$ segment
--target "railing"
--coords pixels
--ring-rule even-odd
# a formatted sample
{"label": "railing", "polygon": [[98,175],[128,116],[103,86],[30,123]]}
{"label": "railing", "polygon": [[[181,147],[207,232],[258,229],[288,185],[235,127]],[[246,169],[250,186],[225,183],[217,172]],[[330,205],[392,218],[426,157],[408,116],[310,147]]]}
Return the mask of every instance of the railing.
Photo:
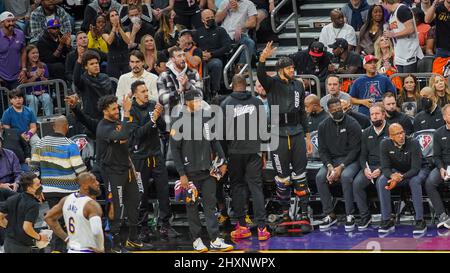
{"label": "railing", "polygon": [[2,114],[8,107],[9,102],[8,98],[8,95],[9,89],[8,89],[4,87],[0,87],[0,99]]}
{"label": "railing", "polygon": [[434,75],[443,77],[441,76],[443,75],[432,73],[397,73],[393,74],[389,77],[391,81],[395,78],[398,77],[401,79],[411,74],[412,75],[416,77],[420,89],[426,86],[430,86],[429,85],[430,78]]}
{"label": "railing", "polygon": [[247,48],[245,45],[240,45],[236,52],[234,52],[234,53],[225,66],[223,72],[224,83],[227,89],[231,89],[232,88],[227,75],[228,72],[234,63],[236,59],[240,56],[242,52],[245,52],[246,62],[246,63],[242,69],[240,70],[238,74],[242,74],[246,69],[248,73],[250,80],[250,86],[252,94],[254,94],[254,87],[253,76],[251,66],[251,57]]}
{"label": "railing", "polygon": [[[297,42],[298,50],[301,50],[300,31],[299,32],[298,17],[298,13],[296,0],[282,0],[272,11],[270,15],[271,23],[272,28],[275,33],[279,33],[286,25],[292,18],[294,18],[294,22],[296,33]],[[275,22],[275,17],[278,13],[281,8],[288,2],[292,2],[292,5],[293,11],[277,28]]]}
{"label": "railing", "polygon": [[[320,99],[322,96],[322,92],[321,87],[320,80],[317,76],[310,74],[306,74],[304,75],[297,75],[294,77],[304,80],[309,80],[309,83],[307,87],[306,85],[305,92],[309,92],[311,94],[315,93]],[[315,92],[313,91],[315,88]]]}
{"label": "railing", "polygon": [[[56,97],[57,103],[57,114],[64,114],[61,100],[61,88],[60,88],[62,85],[63,93],[64,97],[68,96],[68,91],[66,82],[60,79],[52,79],[54,80],[41,81],[23,84],[19,85],[16,89],[21,90],[25,95],[26,93],[26,89],[31,87],[42,86],[46,86],[49,93],[50,94],[51,90],[50,86],[55,86]],[[68,105],[65,105],[65,115],[68,115],[70,113]]]}

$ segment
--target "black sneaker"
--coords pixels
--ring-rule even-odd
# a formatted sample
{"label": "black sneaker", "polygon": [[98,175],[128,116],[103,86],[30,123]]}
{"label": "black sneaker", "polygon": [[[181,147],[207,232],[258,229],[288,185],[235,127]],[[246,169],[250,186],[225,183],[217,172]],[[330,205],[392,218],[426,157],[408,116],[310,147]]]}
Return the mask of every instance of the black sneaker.
{"label": "black sneaker", "polygon": [[372,222],[371,217],[372,216],[368,216],[361,218],[361,219],[358,224],[358,229],[359,231],[363,231],[367,229],[371,223]]}
{"label": "black sneaker", "polygon": [[348,232],[353,231],[355,227],[355,217],[352,215],[348,215],[346,216],[345,231]]}
{"label": "black sneaker", "polygon": [[125,248],[129,251],[147,251],[152,250],[154,249],[153,245],[146,243],[143,242],[138,239],[136,240],[132,240],[128,239],[125,244]]}
{"label": "black sneaker", "polygon": [[388,219],[390,220],[384,220],[382,221],[379,229],[378,230],[379,233],[385,233],[394,232],[395,230],[395,223],[393,219]]}
{"label": "black sneaker", "polygon": [[127,253],[128,251],[124,248],[120,238],[120,235],[117,234],[112,236],[112,242],[111,253]]}
{"label": "black sneaker", "polygon": [[423,220],[418,220],[418,222],[417,220],[414,228],[413,233],[414,234],[422,234],[426,233],[427,230],[427,226],[425,221]]}
{"label": "black sneaker", "polygon": [[327,215],[326,217],[322,219],[322,224],[319,225],[319,229],[328,229],[332,226],[337,223],[337,218],[330,215]]}
{"label": "black sneaker", "polygon": [[166,237],[173,238],[180,237],[181,235],[181,234],[177,232],[174,228],[167,224],[163,224],[160,228],[159,231],[160,235]]}
{"label": "black sneaker", "polygon": [[139,232],[138,238],[139,240],[147,243],[151,241],[151,237],[154,235],[152,231],[149,227],[145,226],[143,228],[142,226],[140,233]]}

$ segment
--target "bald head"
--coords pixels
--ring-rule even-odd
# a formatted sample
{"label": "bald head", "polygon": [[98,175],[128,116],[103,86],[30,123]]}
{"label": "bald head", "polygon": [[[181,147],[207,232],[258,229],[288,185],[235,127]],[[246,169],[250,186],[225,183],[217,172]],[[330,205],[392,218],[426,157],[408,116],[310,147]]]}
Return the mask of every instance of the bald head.
{"label": "bald head", "polygon": [[402,146],[405,142],[406,138],[405,132],[403,128],[400,124],[396,123],[394,123],[389,126],[389,136],[392,141],[398,146]]}
{"label": "bald head", "polygon": [[246,81],[245,77],[242,75],[237,74],[233,76],[232,81],[232,87],[234,92],[241,92],[246,91],[247,82]]}
{"label": "bald head", "polygon": [[390,135],[403,130],[403,127],[398,123],[394,123],[390,125],[389,128],[389,133]]}
{"label": "bald head", "polygon": [[68,123],[68,121],[66,117],[62,115],[62,116],[57,117],[55,120],[54,125],[53,127],[55,132],[58,133],[62,134],[65,136],[67,133],[69,128]]}
{"label": "bald head", "polygon": [[213,11],[209,9],[206,9],[202,11],[201,14],[202,20],[206,20],[205,18],[209,17],[214,16],[214,15]]}
{"label": "bald head", "polygon": [[312,94],[308,95],[305,99],[305,105],[308,104],[313,104],[318,105],[320,104],[320,100],[318,96],[314,94]]}
{"label": "bald head", "polygon": [[79,174],[77,178],[78,178],[78,183],[80,186],[90,182],[91,179],[95,180],[96,178],[92,173],[88,172],[83,172]]}
{"label": "bald head", "polygon": [[94,198],[100,195],[101,193],[100,185],[96,178],[92,173],[88,172],[83,172],[79,174],[77,178],[79,186],[80,186],[80,193],[83,195],[90,196],[88,197]]}
{"label": "bald head", "polygon": [[215,25],[215,16],[213,11],[209,9],[206,9],[202,11],[201,15],[203,24],[204,24],[205,28],[210,29],[208,28],[213,28]]}
{"label": "bald head", "polygon": [[320,101],[319,97],[314,94],[311,94],[306,97],[304,102],[305,104],[305,111],[309,114],[316,114],[321,112],[322,110],[321,106],[320,105]]}

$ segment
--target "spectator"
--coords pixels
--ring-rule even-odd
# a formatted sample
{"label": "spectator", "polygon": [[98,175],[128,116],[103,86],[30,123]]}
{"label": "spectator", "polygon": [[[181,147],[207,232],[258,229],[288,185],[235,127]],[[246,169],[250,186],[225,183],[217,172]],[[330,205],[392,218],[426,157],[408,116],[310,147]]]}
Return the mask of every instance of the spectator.
{"label": "spectator", "polygon": [[441,75],[432,75],[430,79],[429,85],[433,90],[437,96],[438,100],[437,104],[442,108],[446,104],[450,103],[450,89],[445,78]]}
{"label": "spectator", "polygon": [[120,19],[116,10],[112,10],[108,13],[107,17],[108,24],[105,33],[101,35],[108,45],[108,55],[107,74],[110,76],[118,79],[122,74],[129,72],[128,59],[128,47],[130,44],[130,33],[124,31],[120,22]]}
{"label": "spectator", "polygon": [[417,65],[418,59],[422,59],[424,55],[420,47],[418,36],[413,14],[411,10],[408,6],[399,3],[399,0],[383,0],[383,6],[391,15],[389,19],[389,25],[388,30],[384,31],[384,36],[393,39],[395,56],[394,54],[394,63],[396,66],[399,73],[413,73],[417,72]]}
{"label": "spectator", "polygon": [[320,99],[314,94],[309,94],[305,99],[305,110],[308,115],[308,124],[310,132],[312,132],[317,131],[320,124],[323,121],[329,117],[329,114],[321,107],[320,103]]}
{"label": "spectator", "polygon": [[[97,102],[102,96],[114,93],[112,82],[108,75],[101,73],[99,64],[100,58],[96,52],[88,50],[84,53],[80,47],[78,53],[78,58],[74,68],[74,83],[78,91],[82,98],[84,111],[90,117],[97,119],[101,118],[102,114],[97,107]],[[83,67],[86,72],[81,72]]]}
{"label": "spectator", "polygon": [[115,0],[93,0],[90,4],[86,6],[84,13],[84,19],[81,28],[81,30],[86,32],[90,30],[90,25],[95,25],[97,16],[99,14],[101,14],[107,17],[107,14],[114,10],[118,12],[121,8],[121,4],[120,4]]}
{"label": "spectator", "polygon": [[[81,31],[79,31],[76,36],[76,48],[69,53],[66,58],[65,68],[66,82],[68,82],[68,86],[71,86],[73,81],[74,69],[78,56],[78,52],[80,48],[84,53],[88,47],[88,43],[89,43],[88,37],[85,32]],[[107,58],[107,55],[101,51],[97,49],[90,49],[94,51],[95,51],[99,54],[101,61],[101,63],[106,62]]]}
{"label": "spectator", "polygon": [[256,6],[257,12],[257,16],[256,31],[258,31],[260,27],[261,22],[268,18],[268,17],[275,7],[275,1],[273,0],[251,0],[254,4]]}
{"label": "spectator", "polygon": [[441,108],[438,104],[438,99],[436,94],[431,87],[425,87],[420,91],[421,99],[422,111],[417,114],[414,119],[414,132],[416,132],[428,129],[434,129],[436,130],[442,126],[445,125],[445,121],[442,119],[442,115]]}
{"label": "spectator", "polygon": [[108,53],[108,45],[104,39],[103,38],[103,34],[105,33],[106,21],[106,17],[102,14],[98,14],[95,22],[95,26],[90,25],[90,28],[88,34],[87,32],[87,37],[88,41],[87,48],[91,49],[95,49],[100,51],[106,54]]}
{"label": "spectator", "polygon": [[70,20],[70,15],[61,7],[55,4],[54,0],[41,0],[41,6],[39,7],[31,13],[30,25],[30,29],[31,43],[36,43],[46,32],[47,27],[50,20],[58,21],[60,26],[61,33],[68,34],[70,39],[70,33],[72,32],[72,28]]}
{"label": "spectator", "polygon": [[422,10],[425,14],[431,6],[434,1],[430,0],[419,0],[421,1],[417,4],[415,6],[421,10]]}
{"label": "spectator", "polygon": [[121,75],[119,79],[116,94],[118,101],[117,101],[120,106],[122,106],[122,102],[124,95],[131,96],[131,84],[137,81],[141,81],[145,82],[149,95],[150,100],[158,102],[158,96],[157,83],[158,77],[155,75],[145,70],[144,67],[145,58],[142,52],[135,50],[130,53],[129,60],[129,65],[131,69],[131,72]]}
{"label": "spectator", "polygon": [[394,63],[394,48],[391,39],[384,36],[380,36],[376,41],[374,45],[375,55],[378,60],[377,65],[377,69],[378,73],[383,74],[389,77],[391,75],[398,72]]}
{"label": "spectator", "polygon": [[[254,56],[256,48],[255,47],[255,42],[248,36],[248,30],[256,27],[257,17],[257,13],[255,5],[249,0],[223,0],[215,17],[217,23],[222,23],[222,27],[226,30],[231,39],[236,43],[240,45],[242,44],[246,45],[251,59]],[[241,54],[238,64],[245,64],[245,54]]]}
{"label": "spectator", "polygon": [[353,27],[355,31],[359,31],[362,26],[367,22],[368,14],[370,6],[368,4],[366,0],[350,0],[350,2],[344,5],[341,9],[342,12],[347,23]]}
{"label": "spectator", "polygon": [[128,27],[131,31],[130,38],[130,43],[129,48],[133,49],[137,49],[141,40],[143,36],[149,34],[153,36],[156,33],[152,25],[144,19],[142,12],[142,7],[135,5],[131,5],[128,9],[128,15],[131,22]]}
{"label": "spectator", "polygon": [[[326,51],[324,44],[320,42],[314,41],[309,46],[307,50],[300,51],[294,54],[290,55],[294,63],[296,70],[297,75],[306,74],[310,74],[314,75],[318,77],[322,84],[328,76],[328,69],[331,62],[332,54]],[[309,86],[311,84],[309,82],[304,80],[305,85]]]}
{"label": "spectator", "polygon": [[205,68],[210,78],[210,90],[212,94],[217,93],[220,89],[223,71],[223,63],[225,61],[225,54],[229,51],[231,44],[231,40],[226,31],[223,27],[217,26],[214,18],[214,14],[212,10],[207,9],[202,11],[202,18],[203,26],[198,29],[194,34],[194,41],[202,51],[202,59],[206,64]]}
{"label": "spectator", "polygon": [[362,69],[362,61],[361,56],[356,53],[352,51],[348,51],[348,44],[346,40],[342,38],[337,38],[333,44],[327,46],[333,49],[332,50],[334,56],[332,60],[332,64],[329,65],[328,69],[330,73],[339,74],[357,74],[361,73]]}
{"label": "spectator", "polygon": [[58,19],[50,19],[47,23],[47,28],[39,39],[37,45],[42,61],[47,65],[49,72],[49,77],[52,79],[65,79],[65,62],[67,54],[71,51],[71,38],[70,33],[62,34],[60,30],[61,25]]}
{"label": "spectator", "polygon": [[141,0],[128,0],[126,1],[122,1],[122,5],[120,11],[119,9],[119,13],[121,20],[122,24],[126,27],[128,27],[132,24],[131,19],[131,17],[136,15],[129,16],[129,12],[131,8],[131,7],[136,6],[140,11],[141,12],[140,17],[143,21],[147,23],[152,24],[152,16],[152,9],[151,9],[149,1],[144,1],[147,3],[142,3],[143,1]]}
{"label": "spectator", "polygon": [[4,0],[5,8],[5,10],[10,11],[15,16],[16,20],[16,26],[20,28],[22,32],[27,33],[27,30],[29,23],[31,12],[31,5],[30,1],[5,0]]}
{"label": "spectator", "polygon": [[2,147],[7,149],[13,151],[17,157],[19,161],[21,170],[25,172],[29,170],[29,165],[31,158],[31,148],[28,142],[27,142],[22,138],[17,129],[5,129],[4,127],[2,134],[3,139],[2,143]]}
{"label": "spectator", "polygon": [[37,221],[39,213],[39,200],[42,200],[42,186],[38,177],[32,173],[27,173],[21,176],[20,183],[24,192],[15,195],[7,199],[5,205],[0,207],[0,220],[3,220],[4,214],[8,214],[8,224],[6,230],[5,249],[5,253],[31,253],[36,241],[47,242],[50,240],[45,233],[39,233],[34,229],[34,225]]}
{"label": "spectator", "polygon": [[7,149],[3,146],[4,141],[2,137],[0,137],[0,188],[9,189],[13,191],[17,191],[19,185],[19,181],[22,173],[20,163],[18,158],[15,153],[11,150]]}
{"label": "spectator", "polygon": [[[77,175],[87,170],[83,162],[77,144],[66,137],[69,127],[66,116],[59,116],[53,125],[54,133],[43,137],[37,144],[32,154],[31,163],[34,167],[40,174],[44,194],[50,209],[59,203],[60,200],[71,193],[79,191],[79,186],[77,182]],[[64,251],[64,242],[58,238],[53,250]]]}
{"label": "spectator", "polygon": [[[323,27],[319,37],[319,41],[325,45],[330,45],[334,43],[337,38],[344,38],[348,42],[349,46],[349,51],[351,51],[355,48],[357,44],[355,31],[350,25],[345,23],[343,12],[338,9],[333,9],[330,13],[332,23],[329,24]],[[329,47],[327,49],[330,54],[333,50]]]}
{"label": "spectator", "polygon": [[167,0],[154,0],[156,1],[152,1],[152,5],[153,9],[152,8],[152,13],[156,21],[160,21],[162,17],[166,14],[170,13],[173,10],[174,2]]}
{"label": "spectator", "polygon": [[0,66],[0,85],[4,86],[9,89],[13,89],[26,80],[26,67],[25,63],[26,57],[25,46],[26,44],[25,37],[22,31],[14,28],[14,22],[15,18],[13,14],[9,12],[2,12],[0,16],[0,58],[3,62]]}
{"label": "spectator", "polygon": [[[184,92],[191,89],[196,90],[202,90],[202,83],[199,75],[197,71],[194,71],[188,68],[185,58],[185,53],[178,47],[170,48],[170,60],[167,64],[167,71],[160,74],[157,83],[157,87],[159,95],[159,101],[164,107],[164,119],[167,125],[171,124],[170,121],[171,112],[174,106],[179,104],[183,105],[184,101]],[[170,131],[170,126],[167,126],[166,130]]]}
{"label": "spectator", "polygon": [[418,34],[419,44],[421,48],[424,53],[426,52],[426,43],[427,35],[430,29],[431,29],[430,25],[424,22],[425,16],[424,12],[421,9],[417,8],[413,8],[412,10],[414,15],[415,22]]}
{"label": "spectator", "polygon": [[178,41],[179,46],[186,54],[186,62],[189,68],[198,72],[201,78],[203,76],[202,65],[202,52],[199,48],[195,46],[192,37],[192,33],[189,29],[185,29],[180,32],[179,37],[179,43]]}
{"label": "spectator", "polygon": [[156,48],[163,51],[165,55],[169,58],[169,54],[168,52],[169,48],[176,46],[178,39],[179,33],[182,28],[181,26],[174,23],[175,13],[173,10],[168,13],[163,15],[160,21],[160,25],[159,29],[155,35]]}
{"label": "spectator", "polygon": [[386,119],[389,124],[392,124],[397,123],[401,125],[408,136],[412,134],[414,132],[414,128],[410,117],[403,113],[398,111],[397,103],[395,95],[390,92],[383,94],[382,104],[386,111]]}
{"label": "spectator", "polygon": [[374,5],[369,8],[368,17],[366,23],[361,27],[359,35],[359,42],[356,51],[357,53],[361,53],[363,55],[375,55],[374,44],[378,38],[382,36],[383,32],[383,28],[384,20],[383,14],[384,8],[380,5]]}
{"label": "spectator", "polygon": [[[450,56],[450,3],[447,1],[441,1],[435,0],[431,6],[426,12],[425,23],[430,23],[435,19],[436,31],[436,57],[446,59],[447,61]],[[440,70],[438,69],[433,69],[433,71]]]}
{"label": "spectator", "polygon": [[433,56],[435,55],[436,45],[436,26],[433,26],[429,31],[427,35],[426,46],[426,55],[430,55]]}
{"label": "spectator", "polygon": [[366,75],[356,79],[352,85],[349,93],[352,98],[351,100],[352,104],[360,105],[358,111],[363,114],[369,117],[369,109],[372,104],[378,101],[381,101],[383,95],[387,92],[391,92],[396,94],[396,90],[392,83],[386,76],[377,74],[376,65],[378,60],[375,56],[371,55],[364,56],[363,64],[366,71]]}
{"label": "spectator", "polygon": [[[52,99],[49,93],[48,86],[42,85],[35,86],[26,88],[26,101],[32,112],[37,116],[38,110],[38,106],[39,102],[41,102],[45,116],[49,116],[53,114],[53,104]],[[44,81],[48,80],[49,74],[46,64],[40,61],[39,56],[39,52],[37,47],[31,44],[26,49],[27,60],[26,64],[27,70],[27,78],[26,82],[29,83]]]}
{"label": "spectator", "polygon": [[168,58],[166,56],[162,51],[158,51],[153,36],[147,34],[141,39],[140,46],[140,51],[144,54],[145,60],[144,68],[149,72],[154,74],[159,75],[166,70],[166,63],[168,62]]}
{"label": "spectator", "polygon": [[176,14],[176,16],[174,20],[176,24],[182,25],[189,29],[198,28],[201,26],[201,10],[198,4],[204,5],[205,0],[196,1],[176,0],[170,0],[169,2],[173,7],[173,9]]}
{"label": "spectator", "polygon": [[[339,77],[333,74],[328,76],[325,82],[326,89],[328,94],[321,98],[320,100],[320,104],[323,109],[328,113],[328,109],[327,104],[328,100],[334,97],[340,99],[341,101],[344,100],[351,102],[351,97],[348,93],[342,92],[340,90],[340,86]],[[355,106],[353,106],[353,111],[359,109]]]}
{"label": "spectator", "polygon": [[39,138],[36,134],[37,128],[36,124],[37,120],[34,114],[31,109],[24,105],[24,95],[21,91],[17,90],[12,90],[7,94],[11,104],[8,108],[3,114],[2,119],[2,124],[3,128],[8,129],[12,128],[17,129],[18,133],[26,142],[30,143],[31,147],[34,147],[37,142]]}
{"label": "spectator", "polygon": [[267,117],[270,118],[270,110],[266,92],[264,88],[259,81],[260,80],[256,80],[255,85],[255,91],[258,95],[257,98],[258,98],[262,101],[266,111]]}
{"label": "spectator", "polygon": [[403,83],[399,93],[398,100],[398,105],[403,113],[407,114],[410,118],[414,118],[417,113],[421,111],[420,98],[420,90],[419,85],[415,76],[410,74],[403,78]]}

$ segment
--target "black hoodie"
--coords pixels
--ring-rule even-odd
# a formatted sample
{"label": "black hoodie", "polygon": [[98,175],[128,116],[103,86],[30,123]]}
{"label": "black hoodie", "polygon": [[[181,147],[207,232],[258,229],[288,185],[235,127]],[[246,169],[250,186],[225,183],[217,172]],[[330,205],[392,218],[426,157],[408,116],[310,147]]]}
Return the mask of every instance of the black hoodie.
{"label": "black hoodie", "polygon": [[[264,62],[258,62],[257,75],[259,81],[266,91],[269,104],[272,111],[272,106],[279,105],[280,122],[284,115],[282,114],[297,115],[298,121],[296,125],[280,125],[279,132],[279,136],[296,135],[302,132],[302,128],[305,133],[309,132],[309,128],[304,104],[305,94],[303,85],[297,80],[292,80],[287,83],[283,81],[277,76],[271,77],[266,74],[266,67]],[[272,133],[277,131],[275,130],[272,129]]]}
{"label": "black hoodie", "polygon": [[[227,142],[229,154],[253,154],[261,152],[261,137],[259,131],[259,120],[268,120],[264,110],[262,101],[249,92],[243,91],[245,92],[232,92],[221,104],[221,108],[223,109],[224,119],[224,128],[227,128],[224,132],[224,138]],[[229,131],[234,133],[232,135],[228,135]],[[245,136],[243,140],[237,140],[243,138],[241,136]],[[243,126],[238,126],[242,124]]]}
{"label": "black hoodie", "polygon": [[131,159],[145,159],[153,155],[161,154],[161,149],[159,132],[165,132],[166,128],[166,124],[162,116],[157,119],[155,124],[151,119],[150,116],[153,112],[156,105],[156,101],[150,101],[142,105],[140,105],[134,100],[130,112],[130,132],[131,130],[129,144]]}

